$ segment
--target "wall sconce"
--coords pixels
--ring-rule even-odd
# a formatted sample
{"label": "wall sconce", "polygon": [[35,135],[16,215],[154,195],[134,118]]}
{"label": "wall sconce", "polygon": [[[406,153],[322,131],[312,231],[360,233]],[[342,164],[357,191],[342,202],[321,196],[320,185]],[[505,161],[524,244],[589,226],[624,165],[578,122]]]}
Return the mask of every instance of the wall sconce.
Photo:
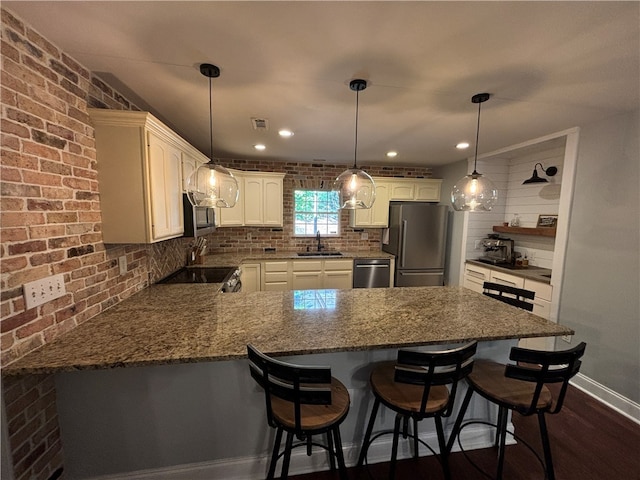
{"label": "wall sconce", "polygon": [[524,181],[523,185],[527,184],[536,183],[546,183],[549,181],[545,178],[538,177],[537,169],[538,164],[541,168],[541,169],[547,176],[551,177],[556,175],[558,170],[555,166],[551,166],[546,169],[546,171],[541,163],[536,163],[533,172],[532,177]]}

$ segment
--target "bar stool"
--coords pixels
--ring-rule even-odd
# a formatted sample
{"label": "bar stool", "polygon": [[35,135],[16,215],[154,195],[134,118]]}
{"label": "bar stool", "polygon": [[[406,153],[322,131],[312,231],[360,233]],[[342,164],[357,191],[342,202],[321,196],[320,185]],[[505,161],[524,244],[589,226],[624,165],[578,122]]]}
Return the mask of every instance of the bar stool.
{"label": "bar stool", "polygon": [[[457,383],[471,372],[473,365],[473,357],[477,348],[477,342],[473,341],[461,347],[444,351],[422,351],[398,350],[397,362],[383,362],[374,368],[370,377],[370,383],[375,399],[358,462],[359,467],[364,464],[370,444],[382,434],[392,432],[382,432],[371,438],[376,416],[381,403],[396,413],[392,447],[389,478],[394,479],[401,421],[403,425],[403,438],[412,437],[415,458],[419,456],[418,446],[420,442],[435,453],[427,444],[418,438],[418,422],[426,418],[435,418],[441,462],[446,480],[450,478],[448,455],[441,418],[451,415],[457,389]],[[412,419],[413,435],[408,435],[408,419]]]}
{"label": "bar stool", "polygon": [[[449,453],[463,426],[479,422],[470,421],[462,425],[463,419],[473,393],[476,392],[491,402],[498,405],[498,417],[495,444],[498,448],[498,462],[496,480],[502,480],[506,436],[507,432],[508,410],[514,410],[524,416],[537,414],[543,449],[547,480],[555,479],[545,414],[558,414],[562,408],[569,381],[579,370],[586,345],[584,341],[572,349],[554,352],[533,350],[516,347],[512,347],[509,358],[516,364],[505,365],[477,359],[472,373],[467,376],[469,386],[447,447]],[[555,397],[546,385],[561,382],[559,393]]]}
{"label": "bar stool", "polygon": [[[346,417],[349,410],[350,402],[349,394],[345,386],[331,375],[331,367],[295,365],[276,360],[264,354],[251,345],[247,345],[251,377],[264,389],[268,424],[277,430],[267,478],[273,480],[278,459],[283,456],[281,479],[287,479],[292,448],[305,445],[309,457],[312,452],[312,446],[322,447],[328,451],[331,469],[335,470],[336,459],[342,480],[347,478],[339,427]],[[327,446],[312,441],[312,435],[327,433]],[[280,454],[280,447],[283,431],[287,432],[284,451]],[[301,442],[293,444],[294,434]]]}
{"label": "bar stool", "polygon": [[483,282],[483,294],[498,300],[528,311],[533,311],[533,303],[526,301],[527,299],[533,301],[535,297],[535,292],[528,290],[491,282]]}

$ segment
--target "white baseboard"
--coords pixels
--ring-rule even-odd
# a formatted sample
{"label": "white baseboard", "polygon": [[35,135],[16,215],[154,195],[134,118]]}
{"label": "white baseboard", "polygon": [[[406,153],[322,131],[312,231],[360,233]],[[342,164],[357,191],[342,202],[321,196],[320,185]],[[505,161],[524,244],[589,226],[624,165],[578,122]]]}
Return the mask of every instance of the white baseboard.
{"label": "white baseboard", "polygon": [[[247,457],[173,466],[169,467],[94,477],[90,480],[260,480],[265,479],[270,455]],[[297,475],[329,469],[327,455],[324,450],[316,448],[311,457],[307,457],[304,447],[292,451],[289,475]],[[473,425],[463,429],[461,439],[464,449],[469,450],[493,446],[493,428],[482,425]],[[391,436],[387,435],[378,439],[370,446],[366,461],[370,464],[389,461],[391,452]],[[356,465],[360,451],[360,444],[343,445],[346,466]],[[410,440],[401,440],[398,452],[398,459],[411,457]],[[419,438],[437,450],[437,438],[435,432],[420,433]],[[421,444],[420,449],[420,456],[428,456],[433,454]],[[460,451],[457,442],[453,447],[453,451]],[[280,460],[276,474],[279,474],[281,464]]]}
{"label": "white baseboard", "polygon": [[569,382],[574,386],[584,392],[616,411],[640,425],[640,404],[637,403],[623,396],[603,385],[579,373]]}

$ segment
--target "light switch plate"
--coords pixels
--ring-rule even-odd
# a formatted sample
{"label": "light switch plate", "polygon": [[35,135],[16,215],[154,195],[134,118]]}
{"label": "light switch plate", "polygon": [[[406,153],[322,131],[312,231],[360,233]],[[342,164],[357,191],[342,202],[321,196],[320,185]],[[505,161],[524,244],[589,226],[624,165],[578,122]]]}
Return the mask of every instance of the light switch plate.
{"label": "light switch plate", "polygon": [[121,255],[118,260],[119,268],[119,275],[123,275],[127,273],[127,260],[125,255]]}
{"label": "light switch plate", "polygon": [[30,309],[38,306],[65,295],[66,293],[63,274],[57,274],[36,281],[25,283],[23,286],[23,293],[25,300],[26,308]]}

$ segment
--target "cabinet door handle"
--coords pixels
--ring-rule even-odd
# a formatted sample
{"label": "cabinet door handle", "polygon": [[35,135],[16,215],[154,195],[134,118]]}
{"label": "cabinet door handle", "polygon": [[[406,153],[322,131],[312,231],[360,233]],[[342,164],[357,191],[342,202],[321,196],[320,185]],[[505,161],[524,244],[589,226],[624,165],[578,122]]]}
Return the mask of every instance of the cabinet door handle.
{"label": "cabinet door handle", "polygon": [[497,277],[492,278],[492,280],[499,283],[503,283],[503,284],[516,287],[516,283],[504,279]]}

